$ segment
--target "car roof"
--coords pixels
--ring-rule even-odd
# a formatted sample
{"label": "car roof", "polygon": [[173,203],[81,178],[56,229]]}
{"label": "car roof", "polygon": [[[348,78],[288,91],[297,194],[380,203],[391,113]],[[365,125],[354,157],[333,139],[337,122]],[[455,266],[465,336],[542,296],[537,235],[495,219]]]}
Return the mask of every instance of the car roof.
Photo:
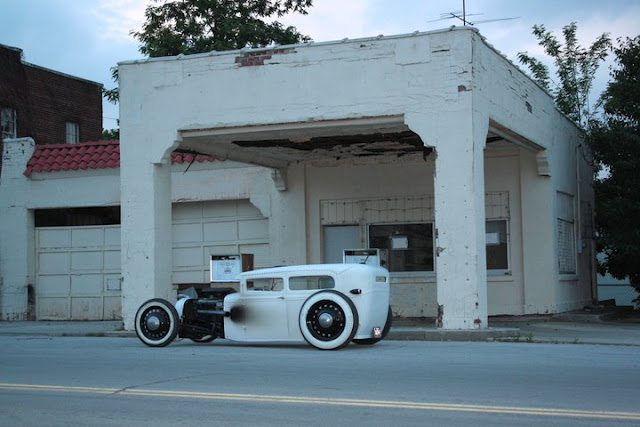
{"label": "car roof", "polygon": [[376,270],[382,268],[368,265],[351,263],[339,264],[311,264],[273,267],[253,270],[241,273],[240,278],[274,275],[285,276],[283,275],[300,274],[304,275],[307,274],[311,275],[318,274],[330,274],[328,273],[339,274],[351,270]]}

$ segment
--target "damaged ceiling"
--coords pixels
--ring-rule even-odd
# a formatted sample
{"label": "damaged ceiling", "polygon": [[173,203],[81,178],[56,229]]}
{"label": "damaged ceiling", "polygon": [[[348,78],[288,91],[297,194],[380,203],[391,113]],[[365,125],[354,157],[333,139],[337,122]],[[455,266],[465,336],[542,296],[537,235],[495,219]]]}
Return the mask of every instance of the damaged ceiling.
{"label": "damaged ceiling", "polygon": [[[416,158],[425,160],[433,151],[432,147],[425,146],[419,135],[408,129],[403,120],[393,117],[391,118],[364,119],[277,125],[253,126],[219,129],[190,129],[181,131],[182,140],[179,150],[206,154],[222,160],[232,160],[275,168],[282,168],[292,163],[301,162],[331,162],[367,158],[378,158],[388,160],[404,158]],[[504,140],[499,136],[490,133],[487,138],[487,144]]]}
{"label": "damaged ceiling", "polygon": [[403,132],[349,135],[322,137],[312,137],[307,140],[293,140],[287,139],[251,141],[232,141],[238,148],[249,149],[258,149],[278,153],[285,158],[290,158],[298,160],[318,160],[331,159],[338,160],[351,158],[379,156],[387,156],[402,157],[408,154],[420,153],[425,159],[433,150],[429,147],[425,147],[418,135],[410,131]]}

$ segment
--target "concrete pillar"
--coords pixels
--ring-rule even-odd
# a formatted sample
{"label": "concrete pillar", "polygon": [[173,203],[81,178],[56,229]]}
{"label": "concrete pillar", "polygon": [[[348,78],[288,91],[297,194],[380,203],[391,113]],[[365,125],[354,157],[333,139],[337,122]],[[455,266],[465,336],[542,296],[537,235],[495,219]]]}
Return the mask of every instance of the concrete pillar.
{"label": "concrete pillar", "polygon": [[522,151],[520,157],[520,172],[522,224],[524,296],[524,314],[555,313],[555,288],[557,281],[557,259],[555,255],[555,244],[557,239],[555,233],[556,221],[553,204],[556,195],[553,189],[551,177],[540,175],[536,157],[533,153]]}
{"label": "concrete pillar", "polygon": [[171,197],[171,172],[170,155],[175,145],[172,141],[157,142],[143,141],[128,142],[126,131],[121,137],[121,256],[123,281],[122,286],[122,313],[125,330],[132,329],[136,311],[144,301],[153,298],[175,299],[172,290],[172,220]]}
{"label": "concrete pillar", "polygon": [[437,326],[446,329],[478,329],[487,327],[487,280],[486,269],[484,181],[484,150],[488,129],[488,117],[469,111],[447,111],[430,114],[411,115],[405,119],[411,129],[418,133],[425,144],[434,147],[436,156],[435,165],[434,190],[436,241],[436,259],[435,263],[439,312]]}
{"label": "concrete pillar", "polygon": [[28,187],[29,181],[24,175],[25,168],[35,149],[35,141],[30,138],[4,140],[3,152],[2,175],[0,179],[0,308],[1,320],[26,320],[36,313],[29,313],[28,302],[28,286],[34,283],[34,225],[33,212],[28,210],[24,203],[25,193],[29,191]]}

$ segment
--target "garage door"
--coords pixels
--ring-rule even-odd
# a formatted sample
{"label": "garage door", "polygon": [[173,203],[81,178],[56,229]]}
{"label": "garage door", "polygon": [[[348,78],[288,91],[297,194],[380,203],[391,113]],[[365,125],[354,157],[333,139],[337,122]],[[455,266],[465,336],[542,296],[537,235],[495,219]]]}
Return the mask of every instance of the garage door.
{"label": "garage door", "polygon": [[[41,320],[109,320],[121,318],[120,225],[71,227],[63,226],[36,228],[36,306],[37,318]],[[254,254],[254,267],[270,266],[270,256],[268,240],[268,220],[247,200],[174,204],[173,211],[173,283],[209,283],[209,255],[225,255],[243,253]]]}
{"label": "garage door", "polygon": [[193,203],[182,203],[173,206],[173,283],[209,283],[209,261],[211,255],[226,255],[244,253],[254,255],[254,268],[270,266],[270,258],[268,227],[268,219],[263,217],[260,211],[246,199],[238,201],[224,201]]}
{"label": "garage door", "polygon": [[109,320],[121,318],[120,277],[120,225],[104,226],[60,227],[41,227],[36,229],[36,308],[38,320],[63,320],[67,319],[90,320]]}

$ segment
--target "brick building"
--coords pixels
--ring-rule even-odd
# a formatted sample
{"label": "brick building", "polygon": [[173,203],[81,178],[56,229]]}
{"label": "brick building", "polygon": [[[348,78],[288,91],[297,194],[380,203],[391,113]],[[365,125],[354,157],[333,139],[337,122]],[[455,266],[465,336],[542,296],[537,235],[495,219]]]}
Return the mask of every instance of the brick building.
{"label": "brick building", "polygon": [[80,141],[100,140],[102,132],[102,88],[101,84],[37,66],[23,61],[21,49],[0,44],[0,103],[2,131],[2,140],[9,138],[31,137],[39,144],[74,143]]}

